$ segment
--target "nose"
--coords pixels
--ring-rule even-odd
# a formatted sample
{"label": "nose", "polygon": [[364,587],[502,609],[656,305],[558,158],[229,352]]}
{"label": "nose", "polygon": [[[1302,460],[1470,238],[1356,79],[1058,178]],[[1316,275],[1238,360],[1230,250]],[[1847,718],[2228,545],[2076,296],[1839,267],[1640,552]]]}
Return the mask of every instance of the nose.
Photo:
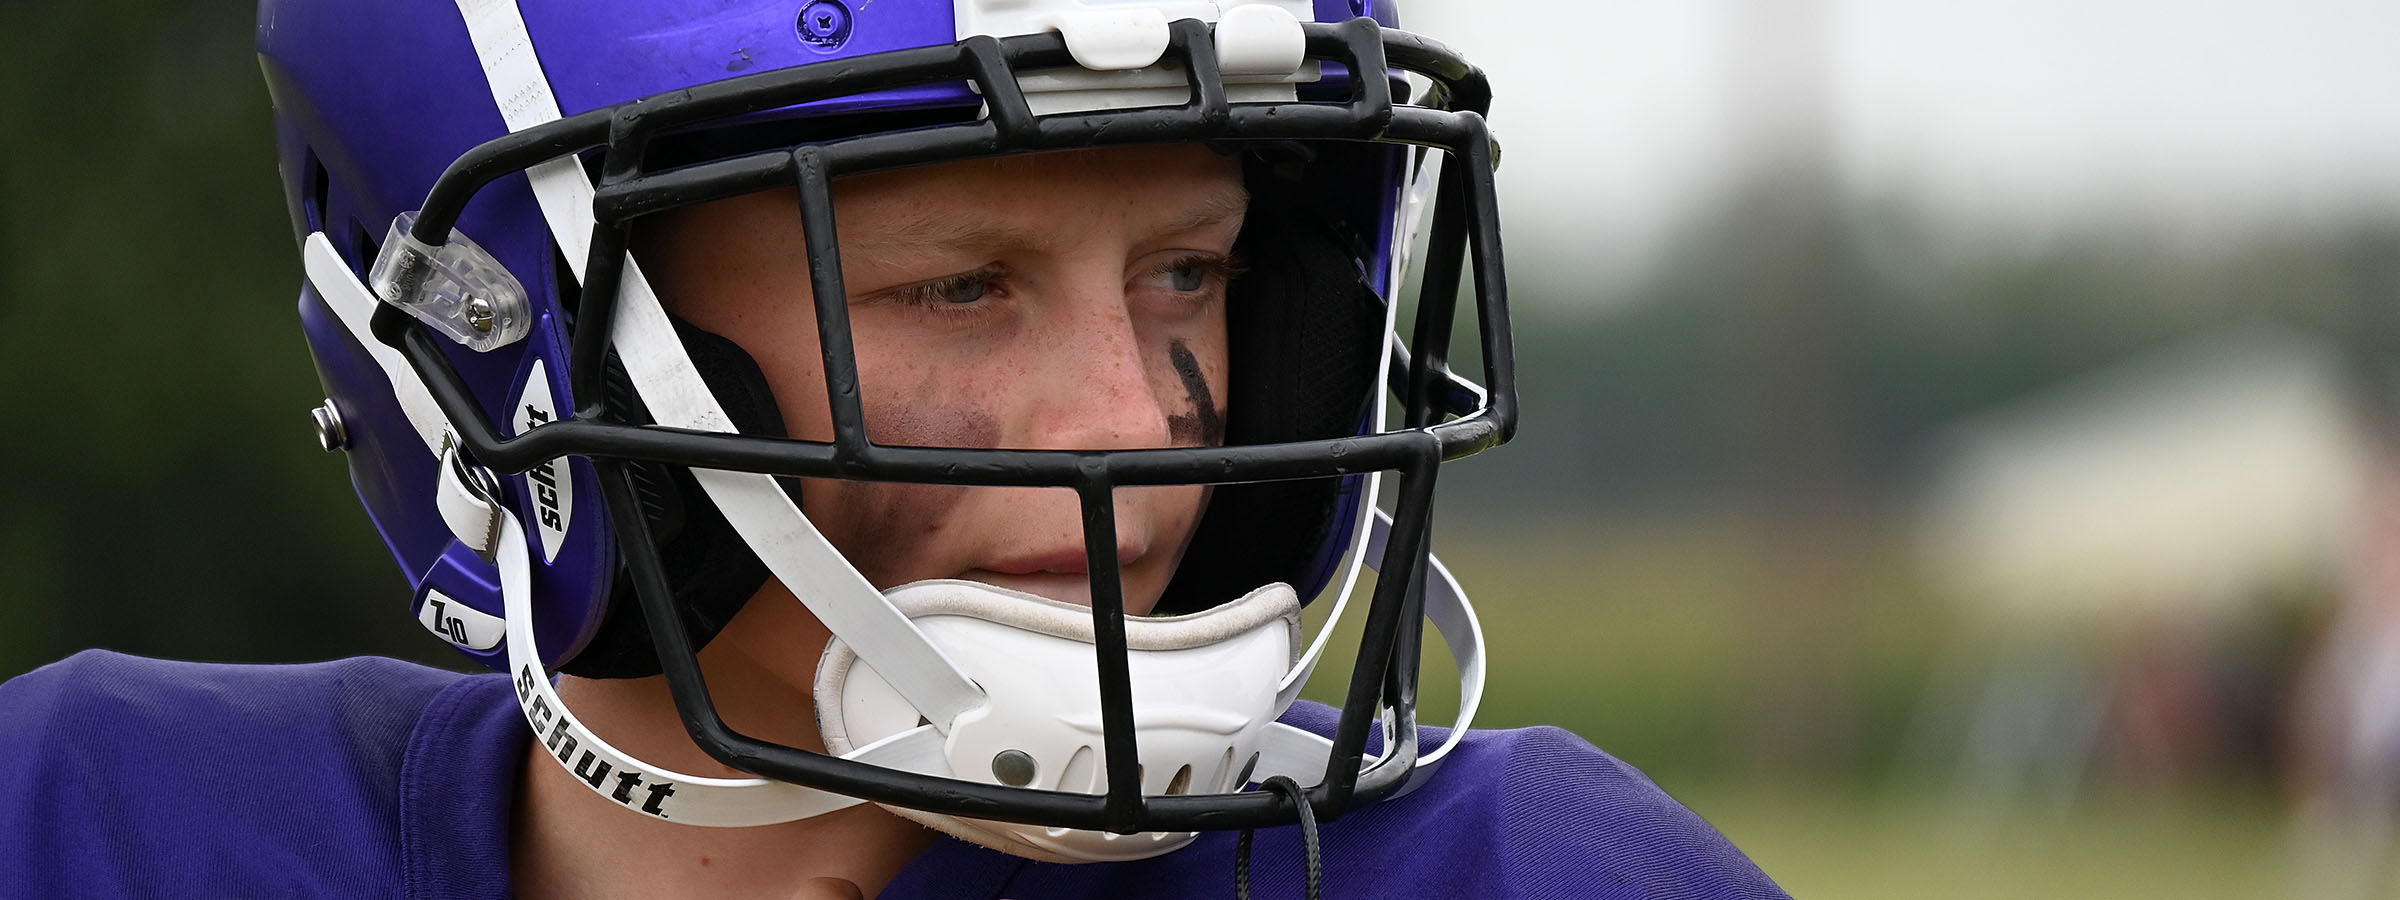
{"label": "nose", "polygon": [[1174,389],[1154,376],[1171,366],[1166,345],[1146,340],[1119,279],[1088,278],[1067,302],[1055,305],[1045,340],[1035,342],[1036,387],[1033,446],[1051,449],[1126,449],[1169,446],[1171,398],[1162,392]]}

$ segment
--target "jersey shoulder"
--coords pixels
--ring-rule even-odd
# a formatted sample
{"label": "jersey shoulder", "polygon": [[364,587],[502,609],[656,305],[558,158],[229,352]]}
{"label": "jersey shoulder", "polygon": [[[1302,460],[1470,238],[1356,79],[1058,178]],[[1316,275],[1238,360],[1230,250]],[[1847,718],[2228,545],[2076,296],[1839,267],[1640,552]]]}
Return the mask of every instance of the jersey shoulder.
{"label": "jersey shoulder", "polygon": [[[1328,896],[1447,896],[1530,900],[1664,900],[1674,898],[1787,898],[1787,894],[1706,821],[1668,795],[1640,771],[1561,728],[1470,731],[1421,786],[1406,795],[1356,809],[1320,827],[1321,859]],[[1237,835],[1218,831],[1173,854],[1133,863],[1074,866],[1022,864],[1002,891],[972,896],[1147,897],[1201,898],[1229,895]],[[1295,825],[1256,831],[1251,869],[1258,897],[1296,896],[1305,864],[1302,839]],[[1284,722],[1324,735],[1333,730],[1335,710],[1304,702],[1285,715]],[[1425,753],[1439,747],[1449,732],[1429,727],[1421,734]],[[931,890],[911,897],[970,896]]]}
{"label": "jersey shoulder", "polygon": [[13,750],[0,759],[0,778],[14,793],[0,803],[0,856],[29,863],[0,873],[0,896],[200,896],[221,885],[246,895],[362,896],[393,882],[398,835],[400,770],[411,731],[430,699],[462,676],[393,660],[365,658],[301,665],[224,665],[162,661],[91,650],[0,684],[0,744]]}
{"label": "jersey shoulder", "polygon": [[[1408,795],[1363,811],[1389,839],[1405,833],[1432,868],[1449,874],[1464,892],[1503,897],[1712,898],[1781,898],[1787,895],[1716,829],[1636,769],[1563,728],[1541,727],[1468,733],[1425,786]],[[1442,738],[1430,735],[1426,739],[1429,751]]]}

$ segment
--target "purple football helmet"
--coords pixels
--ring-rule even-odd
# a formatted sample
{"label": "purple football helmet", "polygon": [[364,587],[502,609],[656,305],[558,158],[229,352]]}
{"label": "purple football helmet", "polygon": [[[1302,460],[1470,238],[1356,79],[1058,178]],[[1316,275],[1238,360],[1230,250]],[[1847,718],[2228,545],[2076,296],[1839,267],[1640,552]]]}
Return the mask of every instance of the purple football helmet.
{"label": "purple football helmet", "polygon": [[[1285,823],[1397,794],[1427,775],[1447,748],[1418,747],[1414,688],[1424,622],[1434,622],[1460,664],[1465,724],[1483,672],[1473,613],[1429,551],[1430,499],[1438,464],[1505,442],[1516,417],[1483,75],[1443,46],[1403,31],[1383,0],[880,0],[374,3],[357,0],[265,0],[257,38],[277,117],[281,168],[308,275],[298,306],[328,400],[316,414],[327,448],[346,451],[357,493],[411,585],[418,622],[471,657],[514,675],[537,741],[629,811],[707,826],[782,822],[865,800],[1011,853],[1060,861],[1135,858],[1174,849],[1196,831]],[[890,446],[867,438],[834,235],[831,182],[854,173],[1047,150],[1200,141],[1240,155],[1254,202],[1238,245],[1249,270],[1228,291],[1232,398],[1221,446],[1092,451]],[[768,189],[795,190],[810,260],[834,440],[786,438],[772,394],[743,348],[666,314],[627,249],[634,222],[668,210]],[[1081,501],[1092,600],[1089,609],[959,582],[870,586],[798,511],[798,477],[1072,489]],[[694,656],[769,578],[779,579],[836,635],[819,666],[816,702],[826,754],[765,742],[728,727],[711,705]],[[548,686],[554,671],[593,677],[665,676],[696,744],[756,780],[681,776],[624,755],[583,729]],[[1118,487],[1212,484],[1212,498],[1155,616],[1125,616],[1111,498]],[[1333,630],[1303,639],[1296,608],[1315,599],[1345,607],[1363,564],[1378,571],[1339,727],[1330,740],[1278,725]],[[1477,330],[1481,386],[1447,367],[1458,319]],[[1192,673],[1262,665],[1270,677],[1220,689]],[[1412,323],[1397,322],[1402,272],[1422,267]],[[1373,508],[1385,472],[1399,475],[1388,515]],[[1286,793],[1244,790],[1277,774],[1303,786]],[[1407,259],[1418,218],[1431,219],[1420,261]]]}

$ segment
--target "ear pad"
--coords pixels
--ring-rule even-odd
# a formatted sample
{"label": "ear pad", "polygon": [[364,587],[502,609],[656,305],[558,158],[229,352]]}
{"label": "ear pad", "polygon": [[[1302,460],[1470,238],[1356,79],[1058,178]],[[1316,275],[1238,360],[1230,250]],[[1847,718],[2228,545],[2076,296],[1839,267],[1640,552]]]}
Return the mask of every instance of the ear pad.
{"label": "ear pad", "polygon": [[[1256,165],[1249,184],[1253,200],[1235,249],[1248,270],[1228,288],[1229,390],[1226,444],[1247,445],[1355,436],[1373,400],[1383,307],[1360,269],[1358,244],[1331,217],[1297,199],[1302,191]],[[1272,581],[1293,584],[1305,602],[1321,585],[1308,584],[1320,546],[1329,538],[1342,480],[1330,478],[1217,486],[1176,574],[1154,612],[1161,615],[1195,612],[1228,602]]]}
{"label": "ear pad", "polygon": [[[647,522],[677,608],[696,650],[706,646],[770,577],[765,565],[724,518],[687,470],[673,466],[627,461]],[[768,384],[756,362],[734,342],[673,317],[675,330],[706,384],[737,428],[746,435],[784,436],[784,426]],[[607,599],[601,626],[583,650],[561,668],[569,674],[594,678],[633,678],[660,673],[649,623],[642,613],[629,573],[622,565]],[[610,406],[629,422],[645,425],[654,421],[613,354],[606,377]],[[777,479],[796,504],[800,496],[796,479]]]}

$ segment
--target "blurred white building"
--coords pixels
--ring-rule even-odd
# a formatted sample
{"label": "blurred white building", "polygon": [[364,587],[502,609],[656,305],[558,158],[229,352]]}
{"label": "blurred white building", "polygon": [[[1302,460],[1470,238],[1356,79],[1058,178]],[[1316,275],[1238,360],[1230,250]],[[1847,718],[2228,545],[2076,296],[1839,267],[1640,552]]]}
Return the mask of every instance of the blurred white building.
{"label": "blurred white building", "polygon": [[1956,425],[1927,501],[1922,532],[1927,568],[1947,594],[1965,604],[1978,627],[2081,631],[2131,617],[2219,620],[2242,615],[2244,606],[2289,584],[2335,574],[2353,522],[2366,454],[2333,351],[2295,333],[2257,325],[2221,332],[2014,403]]}
{"label": "blurred white building", "polygon": [[2105,737],[2158,771],[2133,774],[2174,779],[2176,761],[2223,739],[2203,697],[2210,653],[2272,618],[2265,604],[2307,594],[2294,586],[2346,584],[2352,576],[2372,450],[2357,424],[2335,352],[2307,337],[2262,325],[2217,332],[1958,423],[1928,491],[1918,537],[1927,574],[1944,596],[1960,605],[1959,633],[1928,686],[1912,739],[1920,759],[1953,770],[1962,793],[1994,802],[2030,796],[2065,802],[2076,796]]}

